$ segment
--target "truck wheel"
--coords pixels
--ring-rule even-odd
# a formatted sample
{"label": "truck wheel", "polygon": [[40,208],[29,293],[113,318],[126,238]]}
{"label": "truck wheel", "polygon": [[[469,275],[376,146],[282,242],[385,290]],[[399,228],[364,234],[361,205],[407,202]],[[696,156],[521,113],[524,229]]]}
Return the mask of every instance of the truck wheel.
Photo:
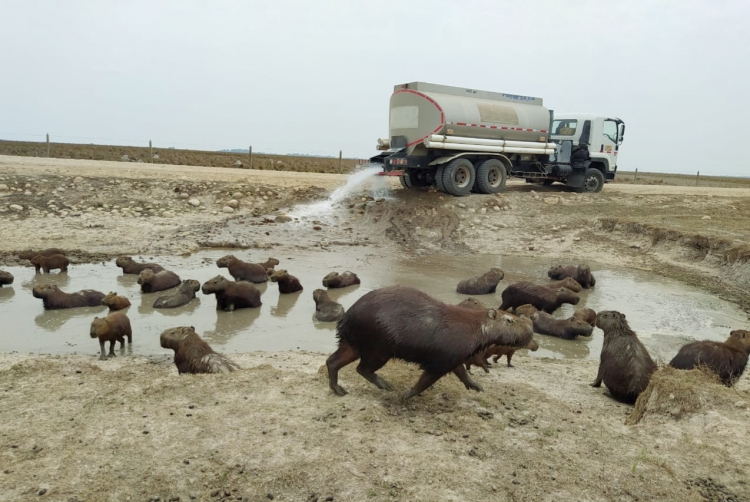
{"label": "truck wheel", "polygon": [[402,187],[407,189],[413,187],[409,174],[406,170],[402,175],[398,176],[401,183]]}
{"label": "truck wheel", "polygon": [[505,167],[502,162],[496,159],[490,159],[484,161],[479,164],[476,170],[476,175],[475,188],[479,193],[488,194],[496,193],[502,191],[505,186],[507,178]]}
{"label": "truck wheel", "polygon": [[473,164],[467,159],[463,158],[458,158],[448,163],[442,170],[440,178],[446,192],[456,196],[464,196],[470,193],[475,181],[475,172]]}
{"label": "truck wheel", "polygon": [[578,189],[579,192],[593,193],[597,193],[601,191],[603,187],[604,183],[604,177],[602,173],[597,169],[593,168],[589,168],[586,172],[584,178],[583,186]]}
{"label": "truck wheel", "polygon": [[554,182],[554,180],[546,179],[543,181],[543,185],[546,186],[551,186]]}
{"label": "truck wheel", "polygon": [[443,173],[444,165],[440,165],[436,170],[434,178],[435,180],[435,185],[438,191],[445,193],[446,191],[445,187],[443,183]]}

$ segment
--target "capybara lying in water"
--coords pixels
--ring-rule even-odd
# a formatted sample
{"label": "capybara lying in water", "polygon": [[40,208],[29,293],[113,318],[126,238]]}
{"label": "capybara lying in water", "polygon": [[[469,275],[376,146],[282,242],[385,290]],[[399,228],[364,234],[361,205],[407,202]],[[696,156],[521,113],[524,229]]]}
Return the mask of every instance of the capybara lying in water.
{"label": "capybara lying in water", "polygon": [[72,293],[66,293],[59,289],[56,285],[49,284],[34,286],[32,293],[34,297],[42,299],[44,308],[48,310],[73,308],[82,307],[93,307],[102,305],[102,300],[105,295],[99,291],[91,290],[83,290]]}
{"label": "capybara lying in water", "polygon": [[217,310],[231,311],[242,308],[256,308],[261,306],[260,292],[248,282],[243,281],[233,282],[219,275],[210,280],[205,282],[202,287],[202,291],[204,295],[215,294],[217,301]]}
{"label": "capybara lying in water", "polygon": [[506,310],[526,304],[530,304],[539,309],[548,313],[552,313],[563,304],[567,303],[575,305],[579,303],[580,299],[576,294],[566,288],[559,288],[555,290],[529,282],[521,281],[508,286],[502,293],[502,301],[501,310]]}
{"label": "capybara lying in water", "polygon": [[128,344],[132,343],[132,331],[129,319],[123,312],[114,312],[103,318],[95,317],[91,324],[90,331],[91,338],[99,338],[101,353],[100,359],[106,359],[105,350],[105,342],[109,340],[110,344],[109,357],[115,357],[114,349],[116,340],[121,343],[121,350],[124,346],[124,338],[128,337]]}
{"label": "capybara lying in water", "polygon": [[390,359],[395,358],[420,365],[424,372],[415,386],[403,395],[407,399],[418,395],[451,370],[464,384],[466,388],[481,391],[481,387],[468,376],[464,364],[474,355],[495,344],[517,347],[526,346],[534,333],[530,323],[520,321],[517,317],[499,312],[495,309],[475,310],[445,304],[414,288],[394,286],[371,291],[358,299],[337,324],[338,350],[327,359],[330,388],[338,395],[345,395],[346,391],[338,384],[338,370],[360,358],[357,372],[380,389],[393,390],[392,386],[375,373]]}
{"label": "capybara lying in water", "polygon": [[173,272],[167,270],[163,270],[159,272],[154,272],[151,268],[146,268],[140,272],[137,282],[141,287],[141,291],[144,293],[152,293],[167,290],[179,285],[181,281],[178,275]]}
{"label": "capybara lying in water", "polygon": [[571,319],[583,321],[592,326],[594,326],[596,318],[596,312],[589,308],[582,309],[576,310]]}
{"label": "capybara lying in water", "polygon": [[34,265],[36,272],[39,273],[41,268],[44,273],[48,273],[52,270],[58,269],[62,272],[67,272],[70,261],[65,255],[53,255],[47,256],[39,254],[30,259],[31,264]]}
{"label": "capybara lying in water", "polygon": [[12,284],[14,281],[14,276],[9,272],[4,271],[0,270],[0,287]]}
{"label": "capybara lying in water", "polygon": [[270,281],[278,283],[280,294],[290,294],[303,290],[302,286],[297,278],[289,274],[286,270],[281,269],[274,272],[270,277]]}
{"label": "capybara lying in water", "polygon": [[128,298],[119,295],[115,292],[110,292],[102,299],[101,304],[109,308],[110,312],[122,310],[128,308],[131,304]]}
{"label": "capybara lying in water", "polygon": [[200,290],[201,286],[198,280],[184,280],[178,287],[174,294],[162,296],[156,299],[153,305],[153,308],[175,308],[186,305],[196,296],[195,293]]}
{"label": "capybara lying in water", "polygon": [[228,255],[220,258],[216,261],[217,266],[221,268],[227,268],[230,275],[237,281],[248,281],[254,283],[263,283],[268,282],[267,267],[259,264],[249,263],[240,260],[232,255]]}
{"label": "capybara lying in water", "polygon": [[174,361],[179,374],[190,373],[226,373],[241,369],[236,364],[223,355],[216,352],[203,340],[198,336],[193,327],[177,327],[164,330],[160,336],[161,347],[171,349],[175,351]]}
{"label": "capybara lying in water", "polygon": [[478,310],[487,309],[486,305],[482,302],[472,297],[470,297],[457,304],[457,306],[471,309]]}
{"label": "capybara lying in water", "polygon": [[323,278],[322,283],[324,287],[332,289],[335,288],[342,288],[362,283],[361,282],[357,275],[350,271],[345,271],[342,275],[336,272],[332,272],[328,274]]}
{"label": "capybara lying in water", "polygon": [[596,282],[594,277],[591,273],[590,269],[588,265],[569,265],[565,266],[561,265],[555,265],[548,270],[548,278],[556,280],[562,280],[568,277],[575,279],[583,288],[587,289],[594,286]]}
{"label": "capybara lying in water", "polygon": [[123,256],[116,259],[116,266],[122,269],[124,274],[139,274],[146,269],[150,269],[156,273],[163,271],[163,267],[155,263],[139,263],[133,260],[133,258],[129,256]]}
{"label": "capybara lying in water", "polygon": [[615,311],[603,311],[597,314],[595,325],[604,331],[604,336],[598,372],[596,379],[591,385],[599,388],[603,381],[612,396],[619,401],[632,404],[647,386],[656,366],[646,349],[629,326],[623,313]]}
{"label": "capybara lying in water", "polygon": [[669,364],[671,366],[678,369],[692,369],[699,366],[706,366],[718,376],[725,385],[730,386],[734,385],[744,372],[750,353],[750,331],[742,330],[735,330],[730,333],[729,338],[724,342],[702,341],[690,343],[682,347]]}
{"label": "capybara lying in water", "polygon": [[66,251],[58,248],[50,248],[39,251],[26,250],[18,254],[19,259],[29,260],[34,257],[40,254],[44,256],[61,255],[67,255]]}
{"label": "capybara lying in water", "polygon": [[503,279],[505,273],[499,268],[494,267],[484,274],[460,281],[457,287],[456,292],[463,294],[478,295],[495,293],[499,281]]}
{"label": "capybara lying in water", "polygon": [[532,320],[535,332],[541,334],[569,340],[575,339],[578,336],[591,336],[593,329],[591,325],[581,320],[572,319],[563,319],[555,317],[543,311],[539,311],[531,315]]}
{"label": "capybara lying in water", "polygon": [[514,309],[514,313],[518,316],[524,316],[530,319],[531,315],[539,311],[536,307],[530,304],[525,304],[520,306],[519,306]]}
{"label": "capybara lying in water", "polygon": [[313,298],[316,304],[316,320],[323,322],[330,322],[337,321],[343,317],[345,311],[342,305],[333,301],[325,290],[321,289],[317,289],[313,291]]}
{"label": "capybara lying in water", "polygon": [[545,286],[549,288],[556,289],[562,287],[566,288],[576,293],[581,292],[582,288],[581,284],[576,280],[571,277],[565,277],[564,279],[557,281],[553,281]]}

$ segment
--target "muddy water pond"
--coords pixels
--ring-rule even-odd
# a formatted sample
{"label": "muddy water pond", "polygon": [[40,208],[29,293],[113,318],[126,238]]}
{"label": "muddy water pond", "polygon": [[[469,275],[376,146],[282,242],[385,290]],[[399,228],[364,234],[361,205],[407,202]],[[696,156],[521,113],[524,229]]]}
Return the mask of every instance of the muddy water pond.
{"label": "muddy water pond", "polygon": [[[366,292],[379,287],[395,284],[415,286],[446,302],[457,303],[467,297],[454,292],[457,282],[494,266],[500,266],[506,274],[496,294],[477,297],[490,307],[501,304],[500,290],[516,280],[531,280],[545,284],[549,261],[525,258],[473,255],[459,257],[453,256],[409,257],[377,255],[353,248],[337,252],[312,251],[271,253],[282,262],[278,265],[299,278],[305,289],[298,294],[280,295],[276,283],[260,284],[263,304],[259,309],[244,309],[233,312],[216,311],[215,297],[200,294],[187,306],[175,309],[153,309],[152,304],[157,297],[170,292],[141,294],[134,275],[123,275],[113,262],[71,266],[68,273],[35,274],[33,268],[13,267],[6,269],[15,275],[15,284],[0,289],[0,319],[2,323],[0,351],[49,354],[72,353],[97,354],[98,342],[89,337],[89,326],[93,317],[106,315],[106,307],[43,311],[41,300],[33,298],[31,291],[36,284],[54,283],[67,292],[93,288],[105,293],[115,291],[130,298],[132,305],[127,311],[134,333],[132,346],[125,353],[147,355],[172,353],[159,346],[159,335],[164,329],[184,325],[191,325],[217,350],[227,352],[302,350],[328,352],[336,350],[335,323],[321,323],[314,320],[313,290],[321,286],[321,279],[330,271],[352,270],[360,276],[362,285],[329,291],[330,296],[347,308]],[[587,307],[597,310],[618,310],[625,313],[630,323],[654,356],[669,360],[686,341],[698,339],[724,340],[731,329],[747,328],[747,317],[738,307],[675,281],[634,271],[613,269],[591,264],[598,283],[594,289],[582,292],[578,308]],[[137,260],[155,261],[179,274],[182,279],[196,279],[203,282],[219,274],[229,277],[227,270],[216,267],[215,260],[228,252],[214,249],[185,257],[139,256]],[[595,329],[592,337],[568,341],[535,334],[541,348],[531,357],[578,358],[598,358],[602,341],[602,331]],[[263,261],[269,256],[236,250],[235,256],[248,261]],[[564,305],[555,315],[567,317],[573,313],[574,306]]]}

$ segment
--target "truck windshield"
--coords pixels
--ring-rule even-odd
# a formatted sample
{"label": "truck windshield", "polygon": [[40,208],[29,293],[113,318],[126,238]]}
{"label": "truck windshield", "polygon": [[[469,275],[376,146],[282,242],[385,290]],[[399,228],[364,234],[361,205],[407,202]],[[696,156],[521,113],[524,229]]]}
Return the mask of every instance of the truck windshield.
{"label": "truck windshield", "polygon": [[552,127],[552,134],[555,135],[567,136],[571,136],[575,135],[576,130],[577,126],[577,120],[572,119],[562,120],[554,120]]}

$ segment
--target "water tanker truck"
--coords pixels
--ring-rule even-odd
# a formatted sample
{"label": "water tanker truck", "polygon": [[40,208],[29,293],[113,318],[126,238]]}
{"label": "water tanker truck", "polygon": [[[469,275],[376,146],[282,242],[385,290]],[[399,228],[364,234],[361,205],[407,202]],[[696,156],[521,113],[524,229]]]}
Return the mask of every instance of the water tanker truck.
{"label": "water tanker truck", "polygon": [[557,115],[544,106],[541,98],[500,93],[417,82],[395,85],[390,101],[389,138],[377,140],[380,154],[369,160],[383,166],[383,174],[400,176],[401,183],[405,188],[435,186],[439,191],[458,196],[466,195],[472,192],[488,194],[502,191],[509,176],[549,185],[557,181],[582,192],[598,192],[616,175],[618,150],[623,140],[625,126],[623,120],[584,114]]}

